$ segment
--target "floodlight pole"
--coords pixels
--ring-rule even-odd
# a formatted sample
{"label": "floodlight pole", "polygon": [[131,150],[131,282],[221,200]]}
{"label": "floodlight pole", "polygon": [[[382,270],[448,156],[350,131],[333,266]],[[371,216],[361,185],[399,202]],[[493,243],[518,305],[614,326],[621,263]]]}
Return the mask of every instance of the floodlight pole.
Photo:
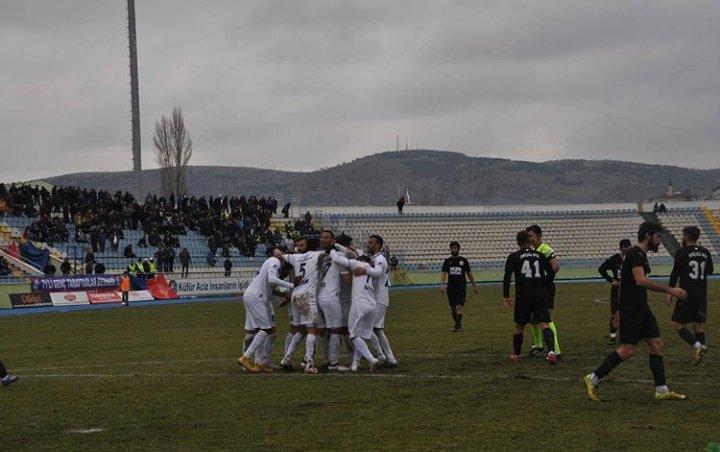
{"label": "floodlight pole", "polygon": [[128,18],[128,30],[129,48],[130,68],[131,102],[132,142],[133,165],[135,196],[137,202],[142,203],[143,193],[141,172],[142,168],[141,161],[141,141],[140,128],[139,95],[138,68],[137,59],[136,29],[135,18],[135,4],[134,0],[127,0]]}

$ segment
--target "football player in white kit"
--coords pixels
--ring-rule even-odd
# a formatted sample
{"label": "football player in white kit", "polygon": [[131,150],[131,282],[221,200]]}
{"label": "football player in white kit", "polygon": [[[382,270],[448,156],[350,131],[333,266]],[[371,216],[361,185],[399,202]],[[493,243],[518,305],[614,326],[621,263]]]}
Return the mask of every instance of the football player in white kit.
{"label": "football player in white kit", "polygon": [[[320,336],[330,339],[326,344],[327,364],[327,370],[340,370],[339,363],[341,344],[341,337],[343,333],[343,313],[340,299],[341,285],[341,265],[333,259],[331,263],[323,267],[324,271],[320,276],[318,295],[318,305],[321,315]],[[334,253],[335,239],[334,233],[329,230],[323,230],[320,235],[321,248],[327,253]]]}
{"label": "football player in white kit", "polygon": [[371,340],[373,347],[376,351],[380,362],[380,366],[392,367],[396,367],[398,363],[394,355],[387,337],[384,330],[385,318],[389,305],[389,266],[385,257],[382,253],[384,242],[383,238],[378,235],[371,235],[368,240],[368,250],[371,255],[371,261],[374,267],[381,268],[383,272],[381,276],[373,280],[375,287],[376,310],[373,336]]}
{"label": "football player in white kit", "polygon": [[377,267],[373,267],[368,256],[360,256],[356,259],[348,259],[336,251],[331,251],[333,261],[344,267],[348,268],[353,272],[351,296],[351,304],[348,319],[349,334],[354,346],[355,351],[350,369],[353,372],[358,372],[361,358],[365,358],[369,362],[371,372],[375,370],[379,362],[369,350],[365,341],[371,338],[375,319],[376,305],[373,280],[382,276],[383,269]]}
{"label": "football player in white kit", "polygon": [[[317,242],[308,238],[301,238],[296,243],[297,254],[283,254],[278,250],[274,250],[274,255],[281,258],[293,266],[295,274],[295,286],[291,299],[292,316],[294,325],[304,327],[307,333],[306,340],[305,372],[314,374],[318,371],[314,364],[314,352],[318,331],[318,323],[319,319],[317,301],[318,283],[324,266],[330,264],[330,257],[323,251],[315,251]],[[303,337],[303,333],[299,330],[293,337],[280,364],[287,369],[292,369],[291,359]]]}
{"label": "football player in white kit", "polygon": [[[272,368],[268,366],[272,348],[277,333],[273,303],[272,305],[273,286],[291,289],[295,286],[281,278],[284,262],[281,258],[271,257],[264,262],[243,294],[243,302],[245,310],[246,347],[242,356],[236,362],[250,372],[272,372]],[[253,337],[250,342],[248,336]]]}

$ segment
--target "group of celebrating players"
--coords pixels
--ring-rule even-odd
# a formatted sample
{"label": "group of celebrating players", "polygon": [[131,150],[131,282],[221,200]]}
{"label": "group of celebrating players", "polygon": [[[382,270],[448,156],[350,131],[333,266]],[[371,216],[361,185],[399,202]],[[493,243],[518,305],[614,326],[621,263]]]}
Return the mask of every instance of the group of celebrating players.
{"label": "group of celebrating players", "polygon": [[[236,362],[251,373],[269,373],[281,368],[288,371],[293,370],[292,358],[305,338],[305,354],[302,364],[304,372],[313,374],[319,372],[315,362],[316,344],[324,353],[324,361],[320,368],[329,371],[345,371],[358,372],[362,358],[367,361],[371,372],[381,366],[394,367],[398,364],[384,330],[385,319],[389,305],[389,265],[382,252],[384,241],[379,235],[370,235],[365,251],[353,246],[351,238],[343,234],[336,238],[331,230],[323,230],[318,237],[304,237],[295,241],[293,253],[286,253],[278,249],[263,264],[244,293],[243,300],[246,315],[244,349],[243,355]],[[277,332],[275,308],[288,305],[289,326],[282,360],[277,367],[270,359]],[[349,353],[351,364],[347,367],[339,364],[343,339]],[[375,355],[370,350],[366,341],[370,341]]]}
{"label": "group of celebrating players", "polygon": [[[691,347],[694,365],[701,365],[707,348],[704,326],[707,315],[707,276],[713,273],[713,263],[710,251],[698,244],[700,230],[695,225],[683,228],[682,248],[676,252],[669,285],[664,285],[647,278],[650,271],[647,255],[650,251],[657,252],[662,241],[663,228],[659,223],[645,222],[640,225],[637,236],[637,242],[633,247],[629,239],[620,240],[620,252],[608,258],[597,270],[611,284],[609,338],[611,344],[616,343],[619,328],[619,347],[605,358],[599,367],[583,378],[588,396],[592,401],[599,401],[598,384],[619,364],[634,356],[639,341],[647,342],[649,353],[649,366],[654,378],[656,400],[685,400],[687,396],[670,390],[666,383],[663,356],[663,344],[656,319],[649,306],[647,291],[666,293],[669,306],[676,299],[671,321],[676,332]],[[555,326],[551,319],[555,295],[554,279],[559,269],[558,261],[552,248],[542,241],[542,229],[535,224],[517,233],[518,250],[508,256],[503,283],[503,306],[507,309],[514,304],[515,332],[510,360],[516,362],[520,359],[524,328],[530,323],[533,327],[534,339],[531,355],[541,353],[544,340],[549,364],[555,364],[561,356]],[[515,299],[510,298],[510,286],[513,275],[515,279]]]}

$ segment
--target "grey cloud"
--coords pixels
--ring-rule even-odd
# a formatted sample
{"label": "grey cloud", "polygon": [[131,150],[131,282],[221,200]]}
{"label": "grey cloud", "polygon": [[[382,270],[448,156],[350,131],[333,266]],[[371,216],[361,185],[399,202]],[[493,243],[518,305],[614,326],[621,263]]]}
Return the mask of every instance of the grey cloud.
{"label": "grey cloud", "polygon": [[[175,105],[182,105],[196,148],[194,163],[311,170],[393,147],[396,133],[427,148],[456,150],[470,154],[536,160],[564,158],[614,158],[702,167],[717,166],[720,110],[720,42],[716,24],[720,22],[720,3],[712,1],[683,2],[665,1],[450,1],[195,1],[137,0],[144,166],[153,167],[151,138],[153,122]],[[78,171],[128,169],[130,165],[129,101],[124,1],[22,1],[0,0],[0,61],[4,62],[0,77],[0,179],[22,179]]]}

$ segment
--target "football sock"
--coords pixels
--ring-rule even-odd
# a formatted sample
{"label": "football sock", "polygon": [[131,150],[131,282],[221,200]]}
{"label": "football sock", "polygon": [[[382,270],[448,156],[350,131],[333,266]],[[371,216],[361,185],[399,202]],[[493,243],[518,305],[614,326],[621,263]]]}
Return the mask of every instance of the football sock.
{"label": "football sock", "polygon": [[456,325],[460,327],[462,327],[461,323],[462,321],[463,315],[461,314],[456,314]]}
{"label": "football sock", "polygon": [[679,330],[678,331],[678,335],[687,343],[693,347],[696,341],[695,335],[686,328],[684,327]]}
{"label": "football sock", "polygon": [[285,339],[284,352],[285,355],[287,355],[287,352],[289,348],[291,342],[294,336],[295,335],[291,332],[288,332]]}
{"label": "football sock", "polygon": [[[371,335],[371,343],[372,347],[379,359],[384,360],[388,359],[387,358],[383,351],[382,347],[381,347],[379,339],[375,332],[374,331]],[[353,339],[353,345],[355,345],[355,339]]]}
{"label": "football sock", "polygon": [[330,334],[329,344],[328,349],[329,349],[328,354],[328,359],[331,364],[335,364],[339,362],[341,343],[341,336],[338,334]]}
{"label": "football sock", "polygon": [[246,333],[244,338],[243,349],[243,354],[248,349],[253,340],[256,334],[252,333]]}
{"label": "football sock", "polygon": [[612,335],[616,334],[618,329],[617,327],[613,325],[613,321],[612,316],[609,322],[609,333]]}
{"label": "football sock", "polygon": [[606,376],[618,365],[623,362],[623,361],[619,354],[615,351],[606,357],[602,364],[593,372],[596,377],[598,381]]}
{"label": "football sock", "polygon": [[649,366],[653,375],[656,387],[660,386],[664,386],[666,384],[665,377],[665,369],[663,360],[663,356],[651,354],[649,354]]}
{"label": "football sock", "polygon": [[352,359],[353,356],[355,351],[353,343],[349,336],[349,334],[343,334],[343,338],[345,342],[346,348],[348,352],[348,356]]}
{"label": "football sock", "polygon": [[513,353],[516,355],[520,355],[521,353],[522,344],[523,340],[523,335],[524,334],[520,333],[518,334],[514,334],[513,339]]}
{"label": "football sock", "polygon": [[301,341],[304,335],[300,332],[296,332],[298,333],[295,333],[286,351],[286,356],[291,358],[294,354]]}
{"label": "football sock", "polygon": [[268,335],[264,330],[260,330],[255,334],[253,339],[251,343],[246,350],[244,354],[245,357],[253,357],[261,345],[263,345]]}
{"label": "football sock", "polygon": [[[359,337],[356,337],[352,340],[355,346],[356,354],[356,358],[360,355],[364,358],[369,362],[371,362],[375,360],[369,349],[367,345],[363,339]],[[355,360],[359,361],[359,359]]]}
{"label": "football sock", "polygon": [[696,332],[695,335],[697,341],[704,345],[706,344],[706,341],[705,332]]}
{"label": "football sock", "polygon": [[532,325],[531,327],[533,336],[533,347],[538,348],[543,348],[543,340],[542,333],[541,329],[537,326],[536,325]]}
{"label": "football sock", "polygon": [[316,334],[308,333],[306,340],[306,350],[305,359],[307,363],[313,363],[313,358],[315,346],[316,338]]}
{"label": "football sock", "polygon": [[457,315],[453,308],[451,306],[451,314],[456,325],[458,321],[457,316]]}
{"label": "football sock", "polygon": [[548,350],[557,353],[555,349],[555,345],[554,344],[556,343],[554,335],[554,331],[548,325],[548,328],[543,329],[542,332],[543,338],[545,342],[546,345],[547,343]]}
{"label": "football sock", "polygon": [[390,363],[396,363],[396,359],[390,346],[389,341],[383,330],[382,329],[375,332],[378,338],[381,346],[382,351],[387,358]]}
{"label": "football sock", "polygon": [[8,375],[8,373],[5,367],[1,361],[0,362],[0,378],[5,379]]}
{"label": "football sock", "polygon": [[560,348],[557,331],[556,327],[554,322],[550,322],[548,325],[550,330],[552,330],[554,342],[554,345],[552,350],[558,355],[562,353]]}
{"label": "football sock", "polygon": [[269,364],[271,360],[272,352],[273,345],[277,337],[277,333],[273,333],[268,335],[263,346],[261,350],[262,354],[261,361],[262,364]]}

